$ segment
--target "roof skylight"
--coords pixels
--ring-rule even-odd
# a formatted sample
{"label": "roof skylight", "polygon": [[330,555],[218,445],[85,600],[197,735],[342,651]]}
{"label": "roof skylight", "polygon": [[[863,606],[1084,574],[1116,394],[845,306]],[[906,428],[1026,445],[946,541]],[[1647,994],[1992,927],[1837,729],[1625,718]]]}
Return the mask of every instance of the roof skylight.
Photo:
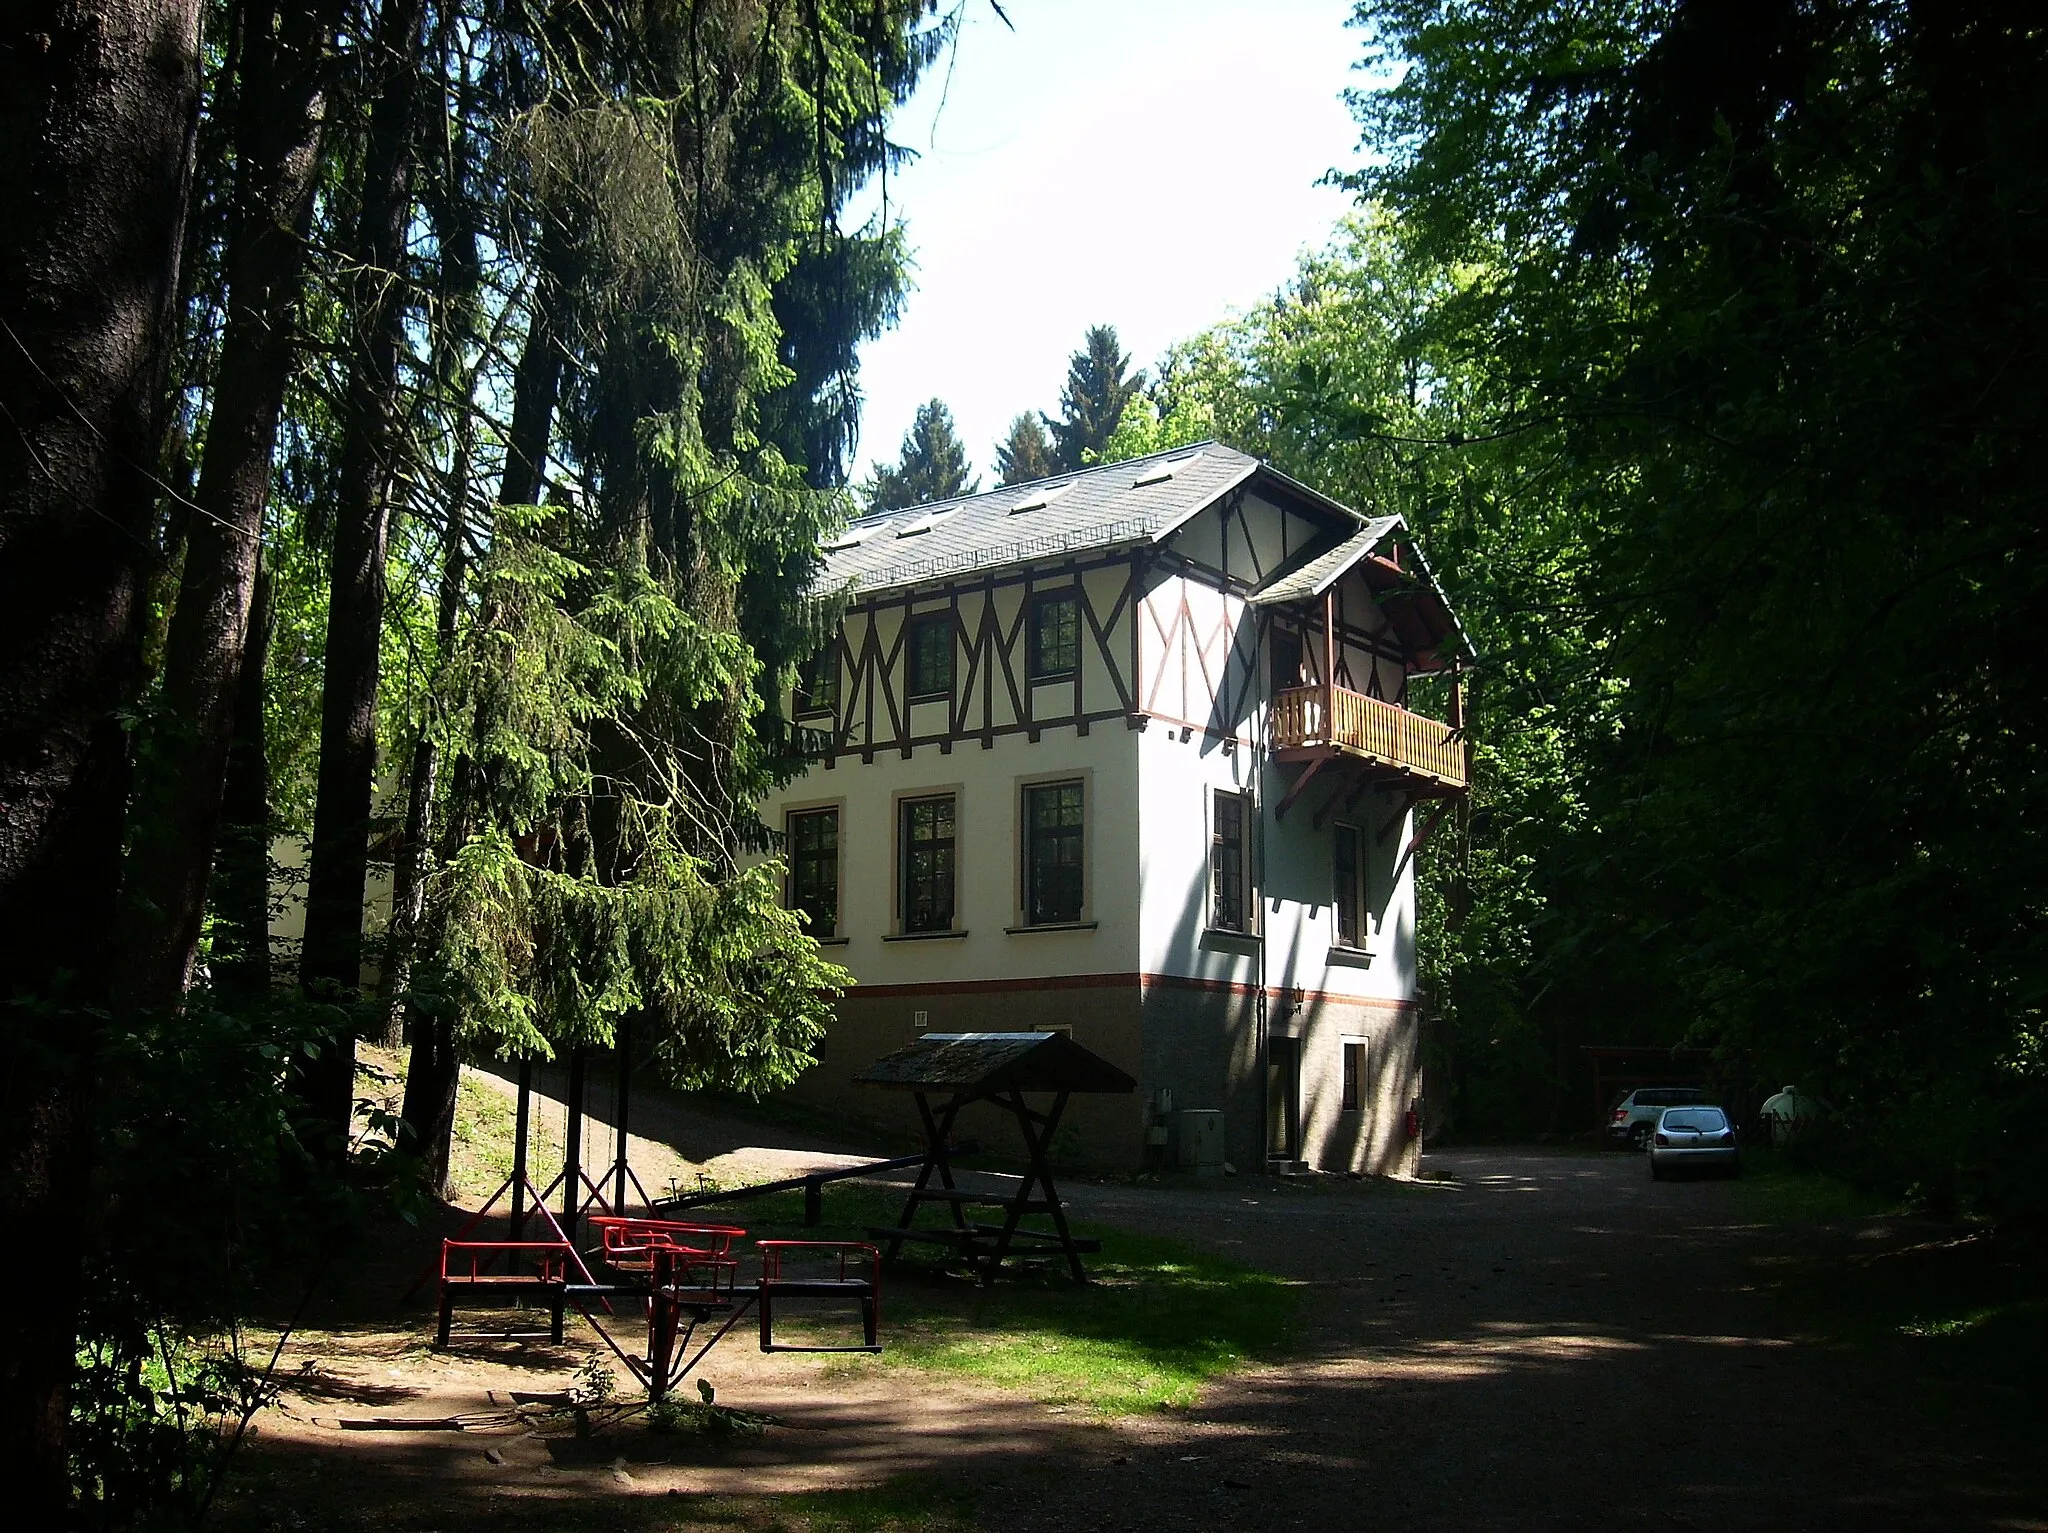
{"label": "roof skylight", "polygon": [[1204,452],[1200,449],[1189,452],[1178,454],[1155,463],[1141,473],[1133,483],[1132,488],[1146,487],[1172,480],[1180,467],[1190,465],[1204,456]]}
{"label": "roof skylight", "polygon": [[907,538],[928,532],[939,523],[955,514],[955,508],[928,511],[897,529],[896,538]]}
{"label": "roof skylight", "polygon": [[836,537],[824,545],[826,552],[836,552],[857,547],[892,526],[893,518],[865,524],[857,523],[849,526]]}
{"label": "roof skylight", "polygon": [[1069,482],[1042,488],[1031,493],[1023,500],[1010,507],[1009,515],[1043,509],[1053,501],[1064,495],[1073,485]]}

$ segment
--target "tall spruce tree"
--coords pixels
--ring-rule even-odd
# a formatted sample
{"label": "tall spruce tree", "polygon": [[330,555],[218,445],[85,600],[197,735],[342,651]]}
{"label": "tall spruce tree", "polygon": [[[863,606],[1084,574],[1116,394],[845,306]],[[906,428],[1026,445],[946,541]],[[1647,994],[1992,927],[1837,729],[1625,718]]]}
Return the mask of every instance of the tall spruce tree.
{"label": "tall spruce tree", "polygon": [[910,430],[903,437],[899,462],[893,467],[879,465],[865,489],[871,510],[886,510],[932,503],[974,493],[979,488],[979,476],[970,476],[968,461],[948,407],[936,397],[919,407]]}
{"label": "tall spruce tree", "polygon": [[995,460],[1000,483],[1005,486],[1027,483],[1052,476],[1058,471],[1054,461],[1053,445],[1038,414],[1028,411],[1019,414],[1011,423],[1007,436],[995,449]]}
{"label": "tall spruce tree", "polygon": [[[858,342],[891,320],[907,286],[901,228],[837,221],[893,150],[885,130],[958,19],[922,0],[707,1],[606,12],[495,1],[36,0],[0,25],[9,221],[0,221],[0,407],[0,804],[0,944],[10,959],[0,1024],[0,1209],[43,1258],[15,1272],[0,1358],[0,1466],[37,1527],[196,1521],[226,1439],[172,1427],[188,1341],[246,1377],[230,1320],[265,1244],[328,1179],[304,1171],[279,1067],[336,1019],[269,986],[270,836],[315,832],[302,978],[345,999],[362,971],[362,873],[379,740],[411,747],[397,940],[385,984],[432,1056],[409,1080],[405,1116],[433,1167],[462,1059],[613,1043],[626,1016],[679,1083],[769,1090],[807,1065],[840,972],[785,909],[750,806],[795,760],[766,710],[817,625],[804,598],[821,536],[844,518]],[[346,1030],[310,1072],[334,1160],[356,1155]],[[131,792],[129,741],[151,752],[151,780]],[[234,1187],[198,1210],[192,1186]]]}
{"label": "tall spruce tree", "polygon": [[1116,429],[1129,402],[1144,386],[1144,373],[1126,374],[1130,359],[1122,350],[1114,326],[1104,325],[1089,328],[1082,349],[1073,354],[1062,393],[1060,417],[1041,417],[1053,440],[1055,471],[1071,472],[1098,460]]}

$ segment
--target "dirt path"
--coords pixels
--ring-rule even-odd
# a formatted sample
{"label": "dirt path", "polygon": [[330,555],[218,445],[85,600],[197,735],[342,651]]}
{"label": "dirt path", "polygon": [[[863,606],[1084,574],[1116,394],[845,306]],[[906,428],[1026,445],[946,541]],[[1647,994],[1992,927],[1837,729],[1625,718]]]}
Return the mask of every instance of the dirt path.
{"label": "dirt path", "polygon": [[[1195,1410],[1089,1426],[1016,1397],[899,1372],[855,1377],[729,1345],[713,1371],[723,1401],[783,1416],[791,1428],[738,1446],[641,1438],[635,1446],[549,1443],[517,1433],[346,1433],[341,1416],[504,1411],[510,1390],[562,1388],[587,1348],[542,1346],[453,1359],[426,1353],[419,1324],[336,1327],[294,1348],[320,1368],[263,1427],[252,1505],[324,1506],[330,1521],[275,1521],[276,1527],[670,1527],[713,1518],[685,1496],[785,1494],[928,1473],[972,1490],[980,1525],[992,1530],[1394,1527],[1409,1530],[1739,1527],[1743,1529],[2048,1528],[2038,1468],[2004,1445],[1927,1428],[1911,1379],[1880,1371],[1867,1356],[1809,1341],[1771,1285],[1782,1264],[1813,1252],[1812,1239],[1750,1222],[1739,1188],[1717,1183],[1652,1184],[1634,1156],[1431,1154],[1422,1185],[1278,1184],[1248,1178],[1172,1187],[1070,1184],[1078,1216],[1214,1248],[1304,1285],[1296,1359],[1222,1381]],[[743,1148],[759,1133],[730,1124],[686,1155],[694,1163]],[[770,1158],[782,1172],[834,1152],[807,1144]]]}

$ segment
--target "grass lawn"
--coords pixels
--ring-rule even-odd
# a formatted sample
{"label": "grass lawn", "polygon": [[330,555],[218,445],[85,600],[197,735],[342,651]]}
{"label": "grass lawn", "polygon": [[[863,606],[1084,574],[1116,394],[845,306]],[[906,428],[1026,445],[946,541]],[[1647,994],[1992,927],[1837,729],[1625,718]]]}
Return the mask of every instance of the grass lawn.
{"label": "grass lawn", "polygon": [[[1207,1381],[1253,1360],[1276,1356],[1287,1340],[1295,1306],[1294,1290],[1281,1279],[1164,1240],[1082,1225],[1076,1230],[1102,1240],[1102,1253],[1087,1259],[1091,1283],[1077,1287],[1060,1267],[1005,1274],[984,1289],[965,1276],[907,1264],[885,1277],[882,1356],[839,1361],[840,1369],[919,1369],[968,1378],[1020,1391],[1040,1401],[1105,1416],[1192,1404]],[[864,1239],[867,1224],[894,1224],[903,1193],[842,1183],[825,1189],[823,1229],[801,1227],[801,1198],[793,1193],[739,1203],[702,1215],[743,1224],[755,1238]]]}
{"label": "grass lawn", "polygon": [[1900,1212],[1898,1204],[1859,1188],[1827,1172],[1791,1163],[1782,1154],[1766,1149],[1745,1149],[1741,1176],[1737,1186],[1742,1204],[1758,1222],[1791,1225],[1813,1225],[1882,1217]]}

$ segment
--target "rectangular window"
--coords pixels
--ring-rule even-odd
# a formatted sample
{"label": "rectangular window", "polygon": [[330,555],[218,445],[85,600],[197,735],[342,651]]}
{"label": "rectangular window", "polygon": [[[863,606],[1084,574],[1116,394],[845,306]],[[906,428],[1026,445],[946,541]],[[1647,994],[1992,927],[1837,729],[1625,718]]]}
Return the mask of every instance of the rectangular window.
{"label": "rectangular window", "polygon": [[950,795],[902,801],[900,854],[902,930],[906,933],[947,931],[953,928],[955,895],[955,799]]}
{"label": "rectangular window", "polygon": [[808,660],[801,669],[796,699],[798,716],[837,712],[839,668],[836,643],[829,645]]}
{"label": "rectangular window", "polygon": [[909,658],[909,694],[912,699],[950,695],[953,685],[953,615],[949,612],[916,615],[910,619],[908,640]]}
{"label": "rectangular window", "polygon": [[1365,1083],[1367,1042],[1362,1039],[1345,1039],[1342,1043],[1342,1087],[1341,1110],[1345,1112],[1358,1112],[1362,1110],[1365,1094]]}
{"label": "rectangular window", "polygon": [[838,839],[839,811],[834,808],[790,813],[787,818],[788,888],[787,905],[809,917],[809,934],[820,940],[836,937],[838,910]]}
{"label": "rectangular window", "polygon": [[1218,791],[1213,796],[1211,858],[1211,927],[1239,932],[1248,931],[1246,876],[1247,797],[1241,793]]}
{"label": "rectangular window", "polygon": [[1333,896],[1337,944],[1344,947],[1359,948],[1365,946],[1367,933],[1362,875],[1363,871],[1362,838],[1358,827],[1339,823],[1335,828],[1333,847]]}
{"label": "rectangular window", "polygon": [[1033,680],[1072,675],[1079,663],[1080,634],[1077,596],[1072,593],[1036,598],[1032,608],[1030,631],[1029,674]]}
{"label": "rectangular window", "polygon": [[1080,780],[1031,786],[1025,790],[1026,858],[1025,881],[1025,923],[1031,925],[1078,922],[1083,911],[1083,786]]}

